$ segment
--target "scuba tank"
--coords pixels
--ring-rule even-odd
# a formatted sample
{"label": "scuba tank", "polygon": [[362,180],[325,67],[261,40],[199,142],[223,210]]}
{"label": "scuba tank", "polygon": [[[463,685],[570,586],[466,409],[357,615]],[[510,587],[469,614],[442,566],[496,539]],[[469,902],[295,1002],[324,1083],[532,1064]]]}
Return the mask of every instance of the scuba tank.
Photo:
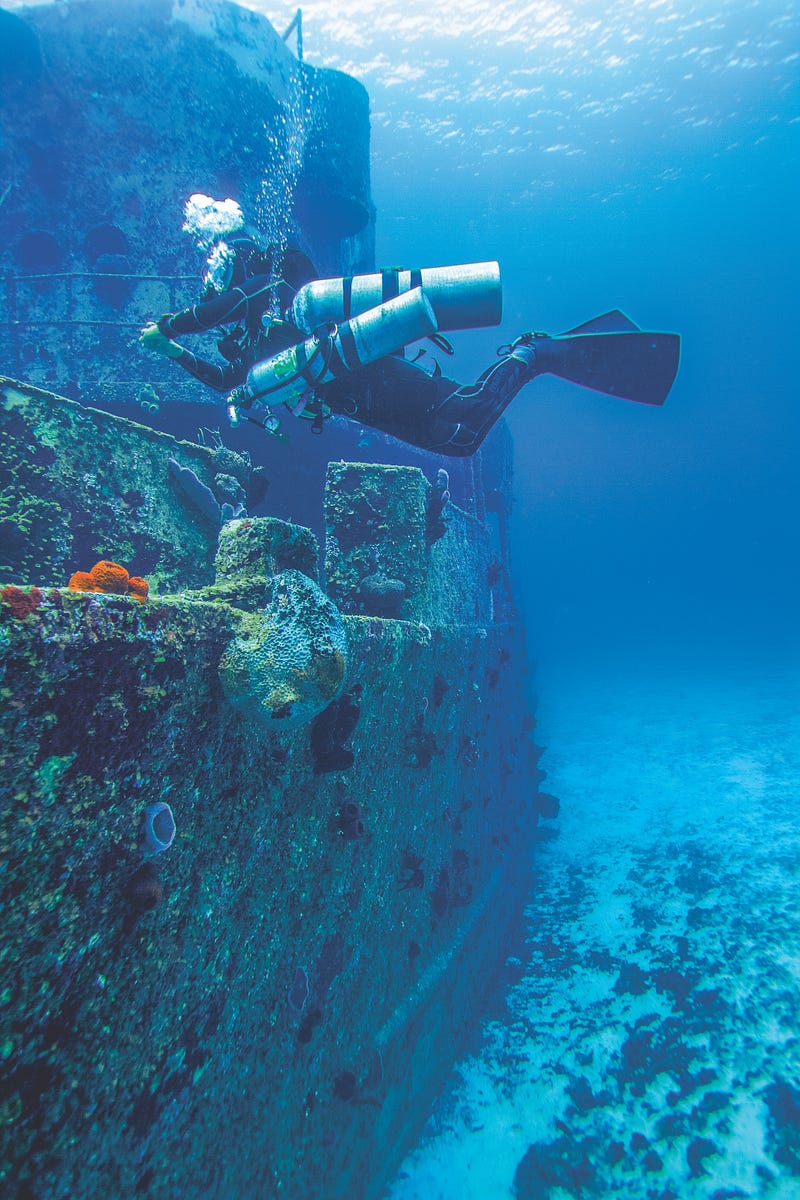
{"label": "scuba tank", "polygon": [[[243,385],[228,397],[228,412],[232,423],[236,424],[239,408],[248,408],[255,401],[284,404],[299,415],[307,395],[320,385],[401,349],[407,344],[437,331],[437,324],[432,307],[420,288],[415,288],[338,325],[334,323],[323,324],[305,341],[281,351],[251,368]],[[276,433],[278,418],[269,412],[263,424],[269,433]]]}
{"label": "scuba tank", "polygon": [[502,315],[502,299],[499,265],[496,261],[412,270],[391,269],[376,273],[310,281],[298,290],[292,305],[291,320],[302,330],[310,332],[321,324],[346,320],[392,298],[422,287],[433,308],[439,330],[455,330],[498,325]]}

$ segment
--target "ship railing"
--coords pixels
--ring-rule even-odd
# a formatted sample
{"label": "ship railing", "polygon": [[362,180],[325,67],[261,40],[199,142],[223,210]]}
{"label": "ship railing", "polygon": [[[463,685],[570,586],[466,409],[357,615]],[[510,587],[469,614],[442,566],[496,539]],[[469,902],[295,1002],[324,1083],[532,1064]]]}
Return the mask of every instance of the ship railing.
{"label": "ship railing", "polygon": [[[163,359],[145,353],[137,343],[141,328],[165,312],[179,311],[197,295],[198,276],[160,273],[119,273],[88,271],[22,273],[7,269],[0,278],[0,354],[0,373],[95,404],[106,400],[139,403],[149,412],[157,402],[152,392],[185,400],[205,399],[205,389],[180,372],[163,377]],[[200,336],[197,340],[199,351],[213,353],[213,341]]]}
{"label": "ship railing", "polygon": [[296,48],[297,58],[302,61],[303,57],[302,17],[302,10],[298,8],[291,22],[283,34],[283,40],[285,43],[296,29]]}
{"label": "ship railing", "polygon": [[[8,270],[4,274],[5,301],[1,322],[8,326],[44,326],[87,325],[140,326],[147,314],[135,320],[126,320],[119,315],[131,303],[135,303],[135,297],[125,298],[122,303],[110,305],[104,302],[101,296],[80,296],[80,302],[102,303],[104,308],[113,307],[113,315],[85,317],[73,315],[78,298],[75,285],[77,281],[90,281],[96,293],[99,283],[101,293],[116,281],[121,288],[129,284],[131,291],[141,284],[158,284],[166,287],[167,308],[172,311],[179,306],[178,294],[197,289],[198,281],[197,276],[100,272],[47,272],[23,274]],[[50,294],[52,284],[57,284],[62,294],[59,307],[63,306],[69,315],[57,317],[52,314],[53,303],[47,303],[48,315],[43,316],[38,312],[31,313],[31,308],[41,309],[44,294]],[[31,289],[24,305],[24,315],[21,315],[20,286]]]}

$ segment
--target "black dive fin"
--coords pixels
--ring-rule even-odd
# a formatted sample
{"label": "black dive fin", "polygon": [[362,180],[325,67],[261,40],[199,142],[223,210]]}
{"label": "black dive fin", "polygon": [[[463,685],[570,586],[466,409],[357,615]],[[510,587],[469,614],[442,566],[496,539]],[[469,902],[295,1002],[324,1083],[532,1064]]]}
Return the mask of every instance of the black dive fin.
{"label": "black dive fin", "polygon": [[562,336],[567,336],[579,334],[617,332],[637,332],[641,329],[623,313],[619,310],[613,310],[565,332]]}
{"label": "black dive fin", "polygon": [[635,331],[588,333],[550,337],[537,335],[534,342],[536,353],[536,372],[552,374],[585,387],[633,401],[655,405],[663,404],[677,373],[680,351],[680,338],[677,334]]}

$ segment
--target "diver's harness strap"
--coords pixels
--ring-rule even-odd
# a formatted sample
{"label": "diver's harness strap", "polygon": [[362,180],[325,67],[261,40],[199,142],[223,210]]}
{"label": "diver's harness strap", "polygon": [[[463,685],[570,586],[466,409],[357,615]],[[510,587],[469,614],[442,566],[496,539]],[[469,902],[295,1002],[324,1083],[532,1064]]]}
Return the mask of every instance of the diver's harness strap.
{"label": "diver's harness strap", "polygon": [[[252,366],[243,385],[230,394],[227,404],[229,418],[234,425],[240,417],[253,421],[254,415],[246,412],[256,404],[264,414],[263,427],[267,432],[277,432],[279,418],[271,409],[271,402],[280,403],[294,416],[304,416],[312,421],[312,432],[319,434],[330,411],[318,389],[322,383],[341,379],[371,362],[402,349],[403,344],[428,335],[440,349],[452,354],[452,345],[438,334],[435,314],[421,287],[401,290],[400,269],[382,272],[383,303],[364,313],[359,313],[351,320],[320,324],[308,338]],[[342,282],[346,295],[345,311],[352,308],[352,276]],[[374,327],[372,337],[364,338],[364,324],[370,330],[370,318]],[[412,271],[412,282],[421,282],[422,272]],[[435,362],[434,376],[442,372]]]}
{"label": "diver's harness strap", "polygon": [[[381,304],[400,295],[400,274],[405,268],[394,267],[381,269]],[[343,317],[346,322],[354,315],[352,307],[352,294],[354,275],[343,277],[342,286]],[[454,348],[448,339],[439,332],[428,335],[428,339],[441,351],[449,355],[454,355]],[[422,269],[410,269],[410,284],[408,290],[423,287]],[[335,366],[330,368],[336,373]]]}
{"label": "diver's harness strap", "polygon": [[[406,268],[394,267],[380,270],[381,282],[381,304],[400,295],[400,273]],[[345,320],[349,320],[351,316],[355,315],[352,310],[352,291],[354,276],[350,275],[343,278],[343,314]],[[411,269],[410,274],[410,290],[423,286],[421,269]]]}
{"label": "diver's harness strap", "polygon": [[[362,363],[358,355],[354,336],[349,321],[339,326],[333,326],[333,331],[328,339],[330,350],[325,365],[337,378],[358,368]],[[338,331],[341,348],[341,356],[336,350],[332,340]]]}
{"label": "diver's harness strap", "polygon": [[[338,377],[346,374],[353,368],[349,363],[359,364],[352,335],[347,328],[341,338],[344,363],[337,352],[332,338],[337,334],[337,325],[328,324],[319,327],[313,334],[314,348],[309,355],[306,351],[307,341],[296,344],[297,366],[293,372],[279,379],[268,389],[254,397],[244,384],[234,389],[227,398],[226,405],[230,423],[235,426],[241,418],[254,424],[281,441],[289,442],[288,436],[279,432],[279,417],[272,412],[269,403],[263,403],[265,398],[301,379],[309,385],[299,404],[293,405],[288,401],[280,401],[292,415],[312,421],[311,433],[322,434],[324,421],[331,413],[315,390],[317,382],[329,372]],[[266,414],[263,420],[249,411],[255,403],[264,409]]]}

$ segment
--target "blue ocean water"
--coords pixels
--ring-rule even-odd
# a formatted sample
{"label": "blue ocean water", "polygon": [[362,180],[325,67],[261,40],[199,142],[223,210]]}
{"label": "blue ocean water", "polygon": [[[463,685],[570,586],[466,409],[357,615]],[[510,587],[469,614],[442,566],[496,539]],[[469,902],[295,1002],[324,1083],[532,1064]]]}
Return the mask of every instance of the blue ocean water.
{"label": "blue ocean water", "polygon": [[[616,306],[646,328],[680,331],[684,343],[678,380],[663,410],[637,407],[546,379],[525,390],[509,411],[516,460],[515,575],[538,671],[539,725],[550,789],[561,797],[562,815],[540,847],[524,952],[497,982],[497,1004],[390,1191],[391,1200],[480,1200],[517,1196],[788,1197],[800,1195],[800,936],[796,899],[800,765],[798,617],[798,275],[800,18],[797,5],[783,0],[626,0],[612,7],[591,2],[348,5],[347,13],[321,0],[304,7],[307,58],[361,77],[371,94],[379,262],[417,265],[498,258],[504,277],[505,318],[501,330],[456,338],[458,375],[468,379],[490,361],[496,345],[531,327],[557,333]],[[279,28],[291,9],[266,8]]]}
{"label": "blue ocean water", "polygon": [[602,675],[578,671],[565,680],[563,693],[539,706],[550,786],[563,798],[558,829],[538,847],[533,893],[526,911],[527,939],[523,956],[509,960],[496,1010],[486,1019],[473,1053],[459,1064],[418,1148],[408,1157],[388,1194],[392,1200],[564,1199],[568,1197],[791,1198],[798,1196],[798,1109],[800,957],[797,916],[797,807],[800,743],[796,669],[762,662],[665,665],[651,659],[610,668]]}
{"label": "blue ocean water", "polygon": [[[676,384],[663,410],[638,407],[545,379],[526,390],[508,411],[516,452],[515,579],[537,669],[539,739],[562,814],[541,839],[524,947],[496,983],[496,1002],[389,1194],[392,1200],[505,1200],[520,1168],[518,1196],[791,1197],[800,1194],[800,1051],[800,937],[796,908],[800,766],[798,615],[798,277],[800,13],[790,0],[557,0],[441,3],[313,0],[303,5],[306,58],[360,77],[371,94],[378,261],[419,265],[498,258],[504,278],[505,316],[501,329],[457,337],[454,373],[468,381],[493,358],[496,346],[531,328],[558,332],[617,306],[645,327],[680,331],[684,356]],[[251,0],[282,30],[297,5]],[[531,1146],[536,1167],[520,1169]]]}
{"label": "blue ocean water", "polygon": [[[610,8],[595,1],[376,5],[364,0],[346,8],[316,0],[304,6],[306,59],[349,70],[370,89],[379,262],[415,265],[498,258],[503,273],[505,317],[501,330],[456,337],[455,373],[469,380],[490,361],[499,343],[530,327],[557,333],[616,306],[647,328],[677,330],[683,335],[683,361],[677,383],[662,412],[622,403],[551,381],[529,388],[509,412],[517,460],[516,560],[537,565],[522,585],[540,659],[607,645],[676,638],[682,647],[712,638],[794,641],[798,593],[796,458],[800,437],[795,366],[798,255],[800,18],[792,0],[627,0]],[[267,4],[264,9],[280,30],[294,8]]]}

